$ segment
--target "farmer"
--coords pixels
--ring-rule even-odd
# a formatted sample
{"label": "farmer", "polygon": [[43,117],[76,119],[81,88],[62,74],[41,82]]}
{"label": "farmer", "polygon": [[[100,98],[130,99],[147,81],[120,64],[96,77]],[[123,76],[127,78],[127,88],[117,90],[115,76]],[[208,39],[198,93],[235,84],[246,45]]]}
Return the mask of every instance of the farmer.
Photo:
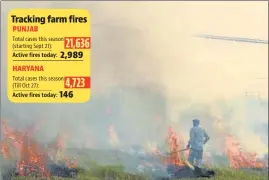
{"label": "farmer", "polygon": [[208,134],[206,132],[203,128],[199,126],[200,122],[198,119],[194,119],[193,122],[193,126],[190,130],[190,138],[188,142],[187,148],[190,149],[189,159],[188,159],[191,164],[195,166],[200,167],[201,165],[203,154],[203,146],[208,142],[209,138]]}

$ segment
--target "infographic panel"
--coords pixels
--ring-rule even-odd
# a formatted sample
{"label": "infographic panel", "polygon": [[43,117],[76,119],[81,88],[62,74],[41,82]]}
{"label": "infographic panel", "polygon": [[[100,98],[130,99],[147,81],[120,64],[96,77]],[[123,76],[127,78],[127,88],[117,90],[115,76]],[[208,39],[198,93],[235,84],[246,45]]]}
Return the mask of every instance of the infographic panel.
{"label": "infographic panel", "polygon": [[91,82],[90,71],[90,53],[91,45],[90,22],[90,16],[88,10],[80,9],[15,9],[9,12],[8,19],[8,74],[7,79],[8,97],[12,102],[19,103],[78,103],[87,102],[90,97],[90,86]]}

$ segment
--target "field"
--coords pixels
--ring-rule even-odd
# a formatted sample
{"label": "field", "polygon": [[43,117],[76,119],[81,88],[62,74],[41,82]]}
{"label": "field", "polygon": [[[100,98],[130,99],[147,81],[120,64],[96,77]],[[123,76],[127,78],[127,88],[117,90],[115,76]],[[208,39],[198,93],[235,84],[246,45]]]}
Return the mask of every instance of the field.
{"label": "field", "polygon": [[[126,173],[116,167],[98,167],[97,169],[89,170],[85,172],[81,172],[79,176],[75,179],[88,180],[147,180],[151,179],[145,176],[139,175],[134,175]],[[268,175],[259,173],[253,173],[242,171],[238,171],[226,169],[216,169],[217,174],[216,178],[212,178],[212,180],[268,180]],[[31,179],[37,179],[35,178],[25,178],[22,177],[18,178],[13,178],[18,180]],[[69,178],[51,178],[54,179],[71,179]],[[196,179],[196,180],[200,180],[204,178],[198,178],[200,179]],[[186,180],[194,180],[192,179],[183,179]]]}
{"label": "field", "polygon": [[[141,159],[136,156],[116,151],[102,151],[104,152],[94,150],[88,151],[82,150],[72,150],[68,153],[72,154],[76,151],[78,161],[80,162],[81,170],[79,170],[79,176],[75,179],[88,180],[153,180],[157,179],[161,180],[160,177],[156,176],[156,172],[154,173],[147,171],[149,173],[138,174],[135,168]],[[267,171],[265,172],[250,170],[234,170],[227,168],[213,168],[216,172],[216,177],[211,180],[267,180],[268,176]],[[13,178],[18,180],[29,179],[39,179],[37,178],[29,178],[20,177],[18,178]],[[51,179],[72,179],[70,178],[57,178],[55,177]],[[204,178],[199,178],[195,180],[200,180]],[[191,179],[183,179],[186,180],[193,180]],[[131,171],[133,173],[127,173]],[[151,164],[153,161],[151,159]],[[125,164],[123,165],[119,164]]]}

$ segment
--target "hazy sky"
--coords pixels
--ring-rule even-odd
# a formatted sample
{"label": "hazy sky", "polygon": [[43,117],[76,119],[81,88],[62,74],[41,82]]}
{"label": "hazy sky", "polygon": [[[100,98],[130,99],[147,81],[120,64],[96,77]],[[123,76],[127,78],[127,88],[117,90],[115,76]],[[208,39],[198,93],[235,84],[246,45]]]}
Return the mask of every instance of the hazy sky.
{"label": "hazy sky", "polygon": [[[149,81],[155,81],[163,84],[168,92],[173,96],[180,91],[188,94],[196,99],[208,100],[220,96],[237,96],[247,91],[259,91],[264,97],[267,96],[267,80],[259,80],[256,78],[267,78],[268,71],[267,67],[268,59],[267,45],[261,44],[251,44],[199,39],[192,38],[192,34],[203,33],[217,35],[246,37],[253,38],[268,39],[268,14],[267,2],[99,2],[73,2],[68,2],[63,6],[88,8],[91,12],[93,27],[93,40],[98,35],[98,26],[115,26],[120,25],[124,27],[138,29],[142,38],[139,42],[132,42],[132,49],[128,50],[132,53],[141,45],[152,58],[147,58],[142,55],[136,54],[132,57],[128,57],[124,59],[126,68],[115,60],[107,59],[106,64],[98,64],[97,69],[106,69],[106,72],[95,75],[97,79],[112,81],[116,83],[123,80],[116,77],[116,73],[108,64],[113,63],[114,68],[123,72],[125,76],[129,76],[130,80],[138,83],[143,81],[141,77],[146,75]],[[34,2],[28,3],[3,2],[4,14],[12,8],[25,7],[62,7],[60,3],[39,3],[35,5]],[[95,73],[95,64],[99,61],[98,55],[92,55],[97,59],[92,58],[93,70]],[[129,74],[125,69],[132,67],[134,70],[134,74]],[[108,39],[101,39],[106,43],[114,43]],[[106,83],[96,85],[98,89]],[[98,46],[98,50],[102,51],[102,46]],[[95,54],[95,48],[92,53]]]}

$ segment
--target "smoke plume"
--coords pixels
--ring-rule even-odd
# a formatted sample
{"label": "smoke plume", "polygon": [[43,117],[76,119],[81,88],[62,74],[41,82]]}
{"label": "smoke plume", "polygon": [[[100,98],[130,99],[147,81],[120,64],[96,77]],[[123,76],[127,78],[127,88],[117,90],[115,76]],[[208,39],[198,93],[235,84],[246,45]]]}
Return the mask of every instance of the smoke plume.
{"label": "smoke plume", "polygon": [[[208,148],[221,149],[215,142],[226,133],[234,134],[247,149],[259,153],[267,152],[268,129],[261,128],[268,125],[268,84],[267,80],[268,70],[268,45],[263,45],[200,39],[192,37],[196,34],[203,33],[215,35],[246,37],[262,39],[268,39],[268,9],[267,2],[132,2],[75,2],[2,2],[2,8],[1,41],[2,45],[1,62],[1,118],[9,119],[11,124],[22,128],[43,118],[46,122],[40,130],[44,141],[48,141],[56,136],[59,131],[65,131],[71,136],[74,142],[71,146],[77,146],[78,141],[90,141],[95,148],[104,148],[109,146],[109,138],[108,127],[114,127],[121,145],[144,144],[155,141],[161,144],[165,137],[168,125],[173,125],[187,140],[192,118],[199,118],[203,127],[208,130],[212,140],[208,143]],[[6,70],[7,56],[6,52],[7,20],[7,12],[14,8],[87,8],[91,14],[92,48],[91,66],[92,78],[92,96],[90,102],[83,104],[33,104],[14,104],[8,101],[6,94]],[[259,95],[259,100],[253,100],[254,95]]]}

